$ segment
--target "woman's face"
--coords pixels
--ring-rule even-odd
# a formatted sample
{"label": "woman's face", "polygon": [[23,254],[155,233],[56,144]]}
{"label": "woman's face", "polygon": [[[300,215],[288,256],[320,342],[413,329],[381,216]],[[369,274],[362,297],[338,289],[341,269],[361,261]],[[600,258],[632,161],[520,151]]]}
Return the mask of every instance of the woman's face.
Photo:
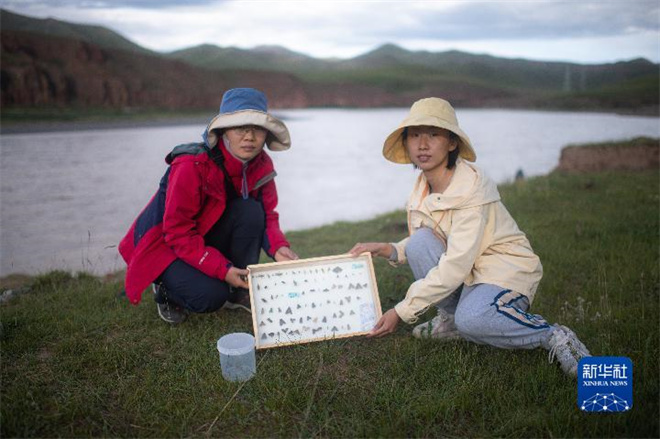
{"label": "woman's face", "polygon": [[413,126],[407,128],[407,135],[405,143],[411,161],[424,172],[443,169],[447,167],[449,152],[455,150],[458,145],[456,141],[451,140],[449,131],[441,128],[429,126]]}
{"label": "woman's face", "polygon": [[225,130],[225,134],[229,142],[228,146],[231,152],[237,157],[243,160],[248,161],[257,156],[263,149],[268,132],[265,128],[254,125],[245,125],[243,126],[229,128]]}

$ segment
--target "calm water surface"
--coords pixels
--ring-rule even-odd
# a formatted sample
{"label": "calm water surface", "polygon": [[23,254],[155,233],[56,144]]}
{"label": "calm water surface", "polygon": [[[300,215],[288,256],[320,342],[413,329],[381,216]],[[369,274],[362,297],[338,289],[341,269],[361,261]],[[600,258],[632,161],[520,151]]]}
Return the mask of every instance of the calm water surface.
{"label": "calm water surface", "polygon": [[[204,125],[184,126],[6,135],[0,137],[0,275],[19,272],[32,274],[57,269],[77,271],[84,270],[99,274],[125,268],[115,246],[152,194],[166,168],[164,157],[176,144],[199,140]],[[383,140],[407,114],[408,108],[366,110],[324,109],[277,111],[290,128],[293,144],[289,151],[271,153],[278,173],[277,182],[280,200],[281,225],[285,231],[309,228],[344,220],[360,220],[403,207],[416,175],[412,166],[391,164],[381,156]],[[470,136],[478,156],[477,162],[497,183],[511,180],[519,168],[528,176],[547,174],[557,165],[561,148],[567,144],[622,139],[643,135],[660,137],[660,127],[658,118],[592,113],[549,112],[497,110],[458,110],[460,125]]]}

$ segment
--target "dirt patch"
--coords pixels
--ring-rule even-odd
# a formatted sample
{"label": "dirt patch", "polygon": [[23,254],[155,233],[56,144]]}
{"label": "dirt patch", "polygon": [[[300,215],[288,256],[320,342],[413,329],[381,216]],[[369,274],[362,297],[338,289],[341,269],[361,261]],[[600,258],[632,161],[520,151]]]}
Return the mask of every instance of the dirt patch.
{"label": "dirt patch", "polygon": [[571,173],[578,173],[608,171],[634,171],[660,169],[660,139],[645,138],[641,137],[629,141],[577,146],[570,145],[562,149],[559,164],[555,171]]}

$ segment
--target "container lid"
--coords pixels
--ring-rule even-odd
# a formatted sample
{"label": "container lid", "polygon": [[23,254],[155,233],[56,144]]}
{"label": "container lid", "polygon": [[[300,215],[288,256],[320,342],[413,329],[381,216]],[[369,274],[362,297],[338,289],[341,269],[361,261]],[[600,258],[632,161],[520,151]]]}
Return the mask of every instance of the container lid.
{"label": "container lid", "polygon": [[232,356],[237,355],[242,355],[254,350],[255,344],[255,339],[251,334],[245,333],[231,333],[220,338],[217,342],[217,348],[220,353],[224,355],[228,355]]}

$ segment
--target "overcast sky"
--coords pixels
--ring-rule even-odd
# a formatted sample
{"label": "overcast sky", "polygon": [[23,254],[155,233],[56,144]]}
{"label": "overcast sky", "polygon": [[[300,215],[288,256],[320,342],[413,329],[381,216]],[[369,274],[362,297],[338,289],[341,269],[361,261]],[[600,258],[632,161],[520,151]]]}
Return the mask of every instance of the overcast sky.
{"label": "overcast sky", "polygon": [[311,56],[349,58],[371,50],[384,43],[393,43],[410,50],[443,51],[453,49],[505,57],[590,63],[605,63],[641,57],[660,63],[660,0],[558,0],[366,1],[314,1],[130,0],[0,0],[2,7],[21,14],[42,18],[51,17],[71,22],[102,25],[116,31],[136,43],[152,50],[166,52],[205,43],[246,48],[262,45],[279,45]]}

